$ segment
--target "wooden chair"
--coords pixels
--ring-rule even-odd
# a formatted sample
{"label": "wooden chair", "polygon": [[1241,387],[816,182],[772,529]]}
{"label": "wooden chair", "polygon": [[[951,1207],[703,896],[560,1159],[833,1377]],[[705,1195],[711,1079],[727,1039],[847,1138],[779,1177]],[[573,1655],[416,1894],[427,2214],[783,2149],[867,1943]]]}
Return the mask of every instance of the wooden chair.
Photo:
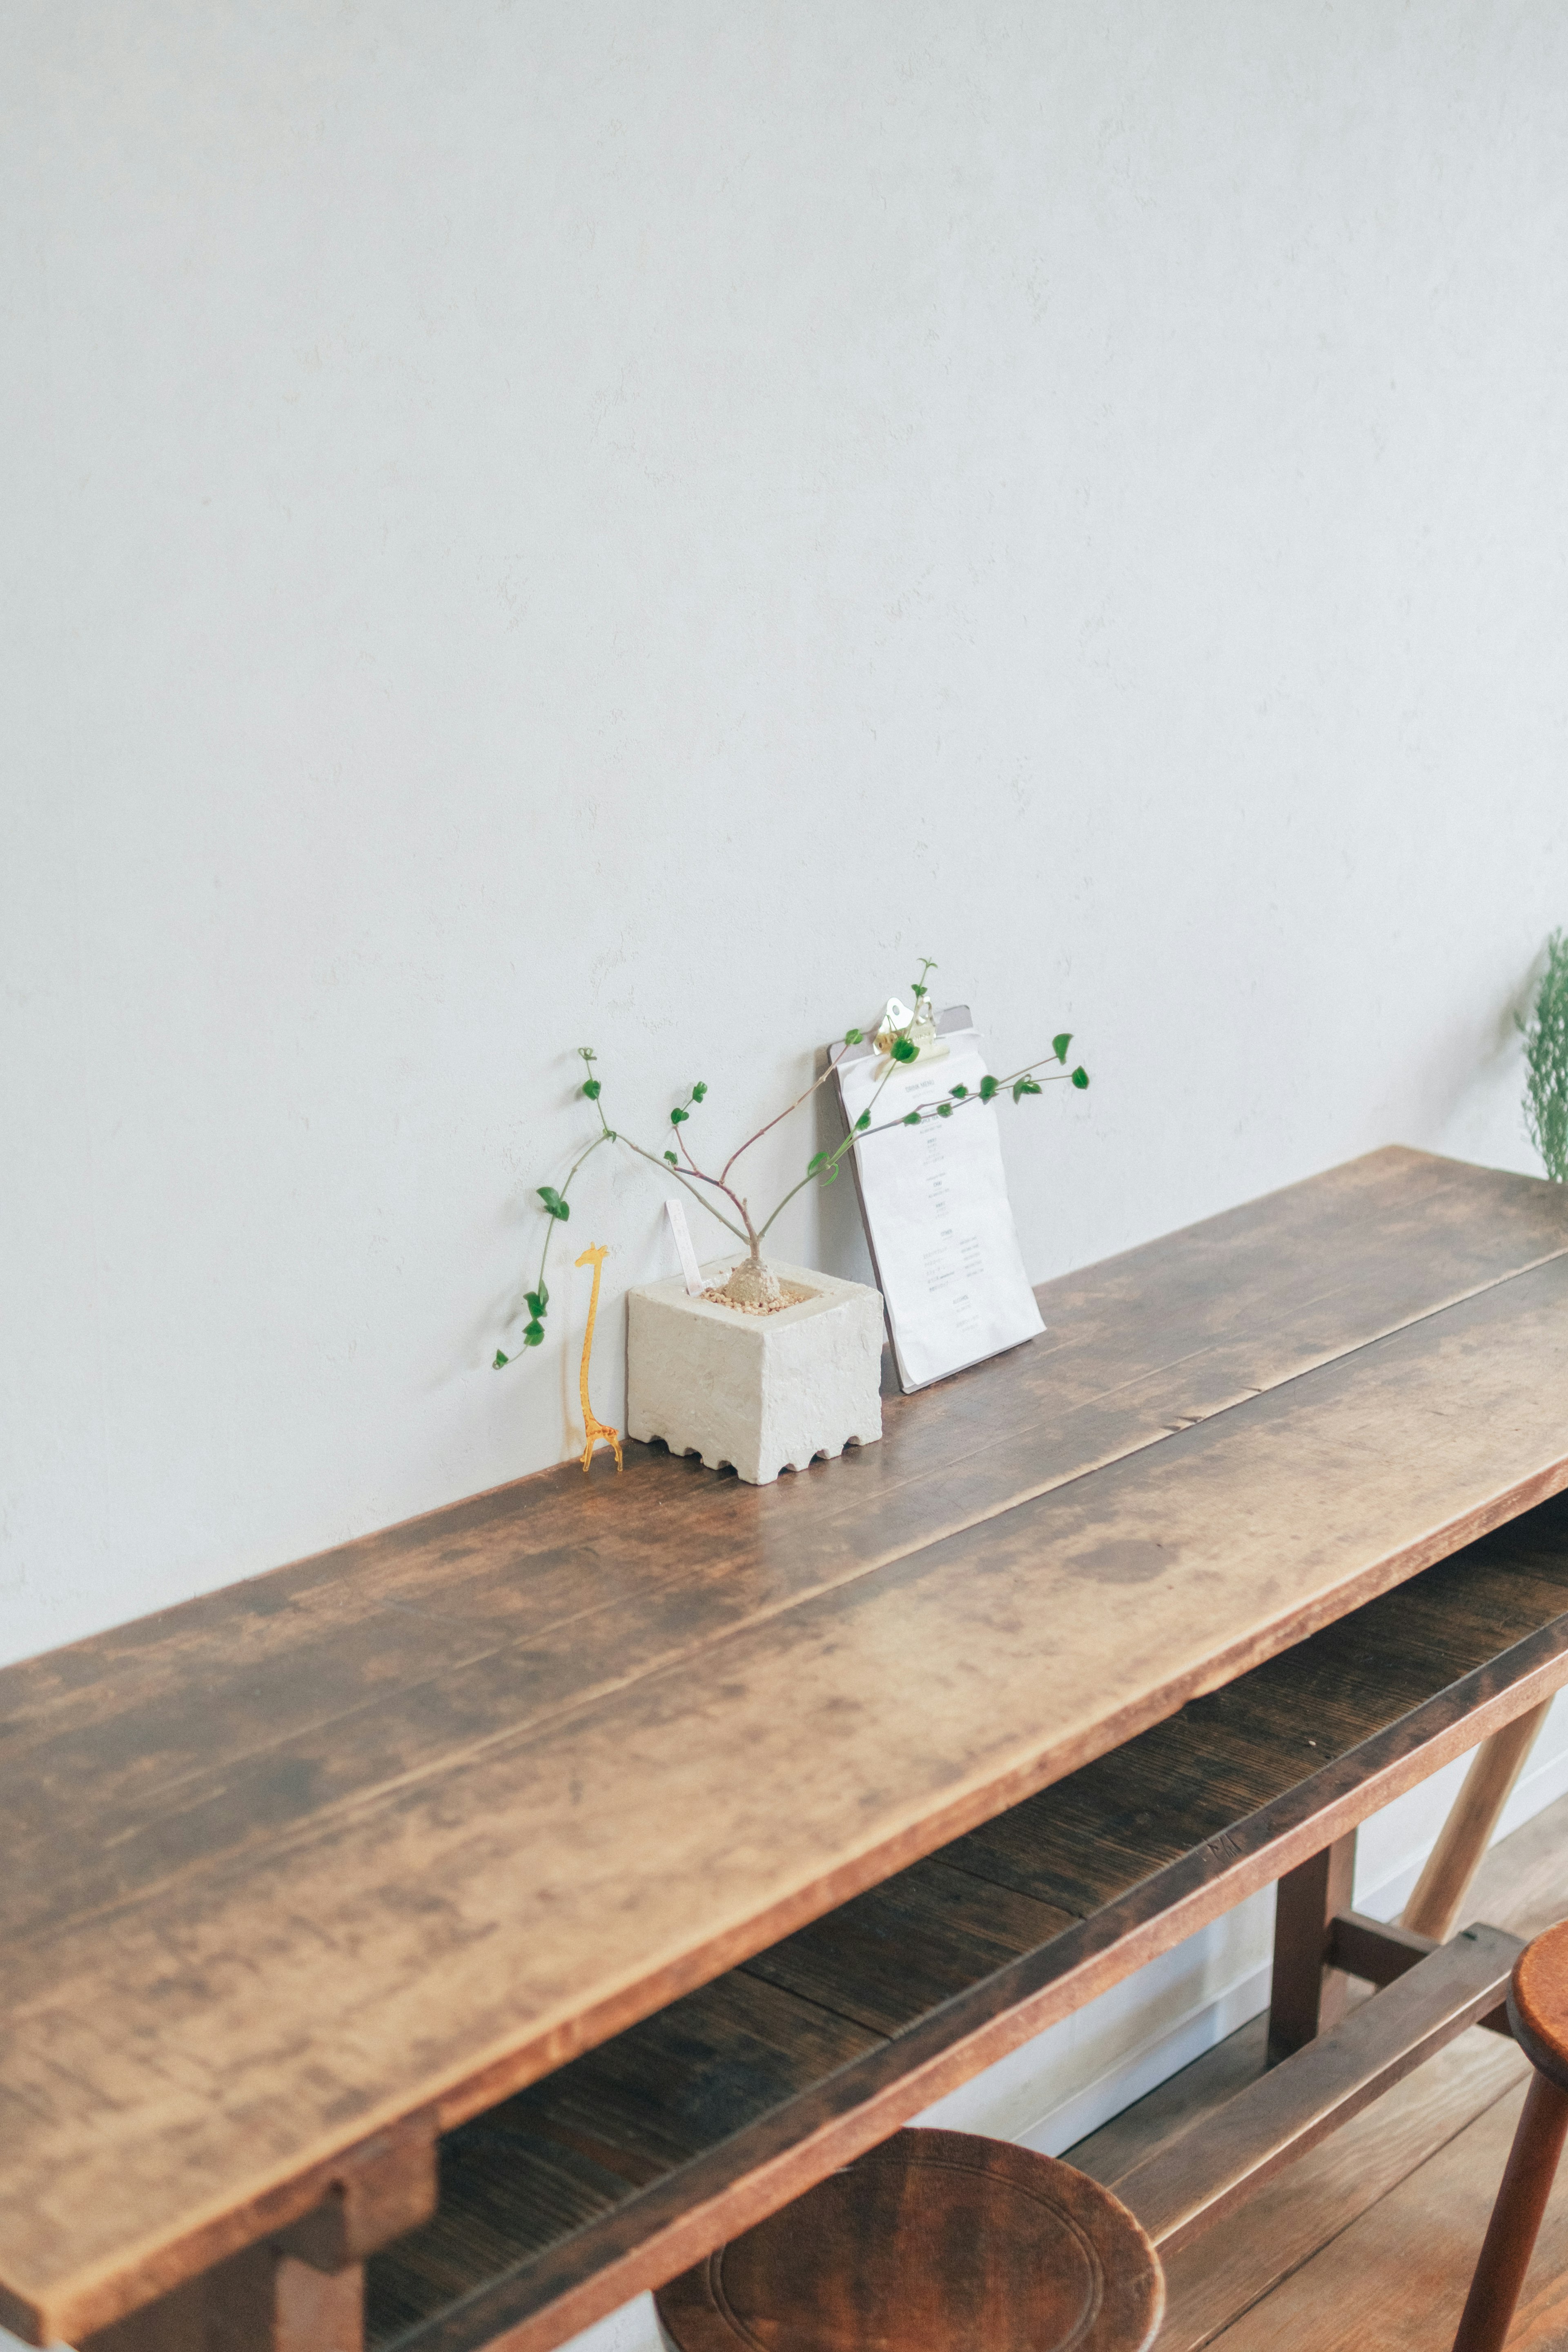
{"label": "wooden chair", "polygon": [[1537,1937],[1521,1955],[1512,1971],[1507,2008],[1514,2036],[1535,2069],[1455,2341],[1454,2352],[1499,2352],[1506,2338],[1568,2131],[1568,1920]]}
{"label": "wooden chair", "polygon": [[1067,2165],[1005,2142],[945,2130],[904,2129],[662,2288],[655,2298],[662,2323],[684,2352],[1139,2352],[1152,2344],[1163,2315],[1164,2288],[1160,2261],[1141,2224],[1109,2191]]}

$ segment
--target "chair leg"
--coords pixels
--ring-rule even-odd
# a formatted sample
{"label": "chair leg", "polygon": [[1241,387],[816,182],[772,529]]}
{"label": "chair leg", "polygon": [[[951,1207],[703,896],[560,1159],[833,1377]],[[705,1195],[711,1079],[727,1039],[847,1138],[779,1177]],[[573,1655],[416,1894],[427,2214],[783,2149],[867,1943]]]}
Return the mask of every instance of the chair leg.
{"label": "chair leg", "polygon": [[1538,2073],[1532,2077],[1453,2347],[1453,2352],[1501,2352],[1529,2263],[1568,2128],[1568,2095]]}

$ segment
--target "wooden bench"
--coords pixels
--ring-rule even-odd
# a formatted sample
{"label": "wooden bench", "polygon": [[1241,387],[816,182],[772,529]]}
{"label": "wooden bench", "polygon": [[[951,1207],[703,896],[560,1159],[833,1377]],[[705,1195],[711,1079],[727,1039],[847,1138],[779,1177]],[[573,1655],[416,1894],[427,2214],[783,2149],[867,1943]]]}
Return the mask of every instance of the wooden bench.
{"label": "wooden bench", "polygon": [[[1283,1878],[1274,2018],[1283,2087],[1237,2126],[1254,2173],[1494,2001],[1501,1948],[1475,1937],[1442,1950],[1347,1916],[1349,1841],[1366,1814],[1479,1739],[1491,1742],[1433,1899],[1450,1904],[1521,1746],[1510,1734],[1568,1677],[1561,1492],[1568,1480],[1568,1204],[1555,1187],[1389,1151],[1043,1288],[1046,1338],[922,1397],[891,1401],[882,1444],[762,1491],[632,1447],[626,1475],[553,1471],[0,1675],[0,2318],[24,2335],[159,2352],[353,2346],[363,2290],[374,2344],[546,2346],[696,2258],[986,2063],[1271,1879]],[[1314,2038],[1348,1967],[1391,1983],[1373,2047]],[[1205,2179],[1145,2184],[1171,2231],[1197,2227],[1234,2188],[1231,2159]]]}

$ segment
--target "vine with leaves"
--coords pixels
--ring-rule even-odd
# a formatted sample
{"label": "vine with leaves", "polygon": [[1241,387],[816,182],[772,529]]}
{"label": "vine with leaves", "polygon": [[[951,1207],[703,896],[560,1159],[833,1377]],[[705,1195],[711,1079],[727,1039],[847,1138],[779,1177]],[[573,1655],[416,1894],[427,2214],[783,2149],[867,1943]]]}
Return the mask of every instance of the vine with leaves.
{"label": "vine with leaves", "polygon": [[1536,993],[1530,1022],[1524,1024],[1526,1076],[1524,1107],[1527,1132],[1542,1160],[1548,1177],[1558,1182],[1568,1182],[1568,935],[1555,930],[1547,942],[1547,965]]}
{"label": "vine with leaves", "polygon": [[[570,1219],[570,1189],[586,1161],[605,1144],[618,1144],[677,1182],[742,1244],[749,1253],[732,1281],[748,1272],[772,1281],[762,1263],[762,1243],[783,1210],[808,1185],[834,1183],[853,1145],[898,1127],[918,1127],[1009,1096],[1015,1104],[1042,1094],[1047,1084],[1062,1081],[1082,1090],[1090,1081],[1083,1066],[1066,1068],[1071,1032],[1055,1036],[1050,1053],[1002,1078],[988,1073],[973,1089],[960,1082],[942,1097],[878,1123],[874,1116],[877,1103],[897,1072],[918,1060],[922,1050],[912,1033],[930,1023],[928,974],[937,965],[922,958],[921,974],[911,985],[912,1008],[906,1022],[890,1029],[879,1026],[873,1031],[889,1064],[871,1098],[837,1147],[813,1154],[803,1173],[759,1223],[753,1219],[747,1199],[731,1181],[737,1164],[753,1146],[812,1097],[835,1074],[846,1052],[866,1041],[867,1031],[850,1026],[830,1052],[825,1069],[800,1095],[736,1147],[716,1172],[699,1164],[686,1131],[709,1094],[706,1083],[695,1083],[668,1114],[672,1142],[658,1154],[608,1123],[594,1048],[577,1048],[585,1070],[579,1092],[596,1111],[601,1129],[577,1158],[561,1186],[541,1185],[536,1192],[547,1219],[536,1286],[525,1295],[528,1318],[521,1346],[541,1345],[550,1300],[545,1271],[555,1227]],[[500,1370],[514,1360],[498,1348],[492,1368]]]}

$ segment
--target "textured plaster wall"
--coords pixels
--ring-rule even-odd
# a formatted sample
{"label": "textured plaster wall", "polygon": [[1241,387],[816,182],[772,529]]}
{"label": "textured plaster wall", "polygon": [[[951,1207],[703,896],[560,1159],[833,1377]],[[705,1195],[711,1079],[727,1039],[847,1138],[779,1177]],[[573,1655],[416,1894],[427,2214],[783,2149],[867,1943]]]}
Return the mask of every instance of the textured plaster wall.
{"label": "textured plaster wall", "polygon": [[[21,1654],[557,1459],[577,1445],[574,1360],[587,1280],[558,1267],[552,1347],[503,1377],[486,1369],[534,1264],[533,1183],[562,1177],[583,1126],[572,1048],[595,1042],[616,1118],[655,1130],[676,1087],[707,1079],[706,1129],[737,1134],[808,1071],[810,1049],[933,957],[1008,1058],[1070,1024],[1096,1085],[1009,1117],[1005,1146],[1028,1265],[1042,1277],[1394,1138],[1525,1166],[1509,1014],[1548,925],[1568,917],[1568,19],[1553,0],[1122,5],[630,5],[13,0],[1,31],[5,633],[0,825],[5,1307],[0,1349],[0,1654]],[[571,1236],[611,1243],[611,1289],[672,1266],[652,1178],[595,1163]],[[787,1255],[857,1269],[847,1192],[784,1230]],[[601,1347],[601,1412],[617,1404],[617,1309]],[[771,1155],[781,1179],[815,1148],[808,1131]]]}

